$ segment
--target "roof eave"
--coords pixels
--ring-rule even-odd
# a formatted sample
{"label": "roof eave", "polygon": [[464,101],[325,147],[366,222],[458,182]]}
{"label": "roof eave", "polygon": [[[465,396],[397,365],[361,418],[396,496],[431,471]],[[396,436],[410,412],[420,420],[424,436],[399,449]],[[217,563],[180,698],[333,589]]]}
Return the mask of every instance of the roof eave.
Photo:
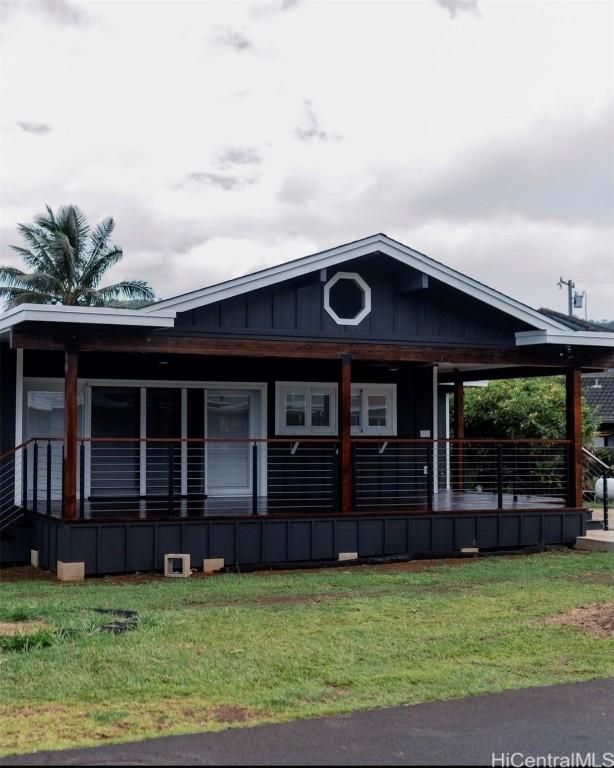
{"label": "roof eave", "polygon": [[569,329],[564,331],[546,330],[538,330],[519,332],[515,333],[516,346],[528,346],[548,344],[553,344],[573,346],[596,346],[608,348],[614,348],[614,333],[585,331],[573,331]]}

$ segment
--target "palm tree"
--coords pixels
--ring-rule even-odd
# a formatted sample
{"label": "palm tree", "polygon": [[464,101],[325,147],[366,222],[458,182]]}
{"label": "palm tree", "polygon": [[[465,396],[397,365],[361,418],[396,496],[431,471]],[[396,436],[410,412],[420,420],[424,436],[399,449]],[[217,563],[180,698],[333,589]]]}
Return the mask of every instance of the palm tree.
{"label": "palm tree", "polygon": [[115,302],[119,299],[152,301],[155,294],[147,282],[141,280],[125,281],[102,287],[98,287],[105,272],[120,261],[123,255],[122,249],[109,241],[115,225],[112,218],[105,218],[92,230],[86,217],[75,205],[63,207],[55,215],[48,205],[46,213],[36,218],[33,224],[19,224],[18,228],[28,247],[11,246],[22,258],[31,271],[26,272],[14,267],[0,265],[0,297],[5,299],[9,308],[24,303],[104,306]]}

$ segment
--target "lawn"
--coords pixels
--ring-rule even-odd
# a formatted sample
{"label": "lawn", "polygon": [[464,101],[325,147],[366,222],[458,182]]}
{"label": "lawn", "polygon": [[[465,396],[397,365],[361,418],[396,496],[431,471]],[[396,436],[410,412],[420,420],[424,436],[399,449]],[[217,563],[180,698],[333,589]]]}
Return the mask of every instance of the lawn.
{"label": "lawn", "polygon": [[[550,620],[552,615],[590,604],[614,604],[614,559],[608,554],[564,552],[527,556],[481,559],[457,564],[442,562],[407,567],[341,568],[319,571],[254,575],[223,575],[177,580],[152,579],[90,580],[79,585],[33,580],[0,584],[0,622],[42,621],[41,629],[28,640],[0,639],[0,750],[2,754],[142,738],[155,735],[209,730],[377,707],[614,675],[614,639]],[[92,611],[96,608],[138,611],[137,628],[120,635],[99,631],[111,617]]]}

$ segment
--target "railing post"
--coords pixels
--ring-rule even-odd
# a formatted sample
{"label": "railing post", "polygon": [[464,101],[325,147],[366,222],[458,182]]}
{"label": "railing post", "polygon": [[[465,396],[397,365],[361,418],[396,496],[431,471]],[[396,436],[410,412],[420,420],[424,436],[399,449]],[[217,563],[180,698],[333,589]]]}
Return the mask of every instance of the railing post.
{"label": "railing post", "polygon": [[48,439],[46,449],[46,507],[47,515],[51,515],[52,478],[51,474],[52,468],[52,447],[51,440]]}
{"label": "railing post", "polygon": [[501,444],[496,444],[496,463],[497,495],[497,507],[499,510],[503,509],[503,483],[502,460],[502,448]]}
{"label": "railing post", "polygon": [[28,455],[27,444],[22,449],[22,506],[24,510],[27,510],[28,492]]}
{"label": "railing post", "polygon": [[573,469],[572,465],[573,459],[573,451],[571,443],[567,443],[565,446],[565,469],[566,473],[565,482],[567,493],[567,504],[571,504],[571,498],[573,491]]}
{"label": "railing post", "polygon": [[77,400],[78,378],[78,356],[76,350],[67,348],[65,352],[64,412],[64,437],[63,452],[64,460],[63,483],[63,517],[71,520],[77,517],[77,449],[78,429],[77,422],[78,404]]}
{"label": "railing post", "polygon": [[[351,506],[352,510],[357,510],[358,492],[358,488],[357,488],[359,480],[358,471],[358,457],[357,453],[358,449],[358,444],[350,443],[351,461]],[[342,482],[343,464],[339,461],[338,468],[340,481]]]}
{"label": "railing post", "polygon": [[351,356],[344,353],[341,357],[341,367],[339,389],[339,429],[341,457],[341,513],[348,514],[353,511],[352,502],[352,469],[351,420]]}
{"label": "railing post", "polygon": [[82,520],[85,516],[85,446],[83,441],[81,440],[79,450],[79,497],[80,517]]}
{"label": "railing post", "polygon": [[427,480],[427,508],[430,512],[433,508],[433,492],[434,488],[433,477],[433,457],[432,452],[433,446],[430,444],[426,444],[426,458]]}
{"label": "railing post", "polygon": [[606,470],[603,475],[603,528],[606,532],[609,528],[609,505],[608,482],[608,471]]}
{"label": "railing post", "polygon": [[65,508],[65,495],[63,491],[64,487],[65,469],[65,458],[62,449],[61,468],[61,477],[60,479],[62,491],[61,496],[61,517],[64,518]]}
{"label": "railing post", "polygon": [[169,512],[173,512],[174,490],[174,446],[171,442],[168,449],[168,490]]}
{"label": "railing post", "polygon": [[252,515],[258,515],[258,446],[255,441],[252,446]]}
{"label": "railing post", "polygon": [[513,498],[513,502],[518,502],[518,496],[516,486],[517,481],[518,465],[518,447],[515,443],[512,448],[514,457],[513,464],[512,487]]}
{"label": "railing post", "polygon": [[33,512],[37,513],[38,499],[38,443],[35,439],[33,447],[33,500],[32,504]]}

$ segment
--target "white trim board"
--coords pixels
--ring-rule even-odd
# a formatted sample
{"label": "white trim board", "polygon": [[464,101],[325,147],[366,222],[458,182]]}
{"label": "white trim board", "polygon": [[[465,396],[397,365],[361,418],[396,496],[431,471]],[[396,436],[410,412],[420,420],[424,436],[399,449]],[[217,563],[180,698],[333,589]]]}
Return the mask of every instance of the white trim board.
{"label": "white trim board", "polygon": [[4,332],[16,325],[23,322],[42,322],[80,324],[109,325],[135,327],[170,328],[174,327],[175,312],[160,312],[152,316],[140,310],[56,305],[23,304],[7,311],[0,316],[0,333]]}
{"label": "white trim board", "polygon": [[383,234],[377,234],[318,253],[195,291],[145,307],[141,311],[150,315],[171,311],[182,312],[235,296],[315,271],[326,269],[349,260],[372,254],[377,251],[421,272],[539,329],[569,330],[566,326],[511,298]]}
{"label": "white trim board", "polygon": [[554,344],[588,346],[614,347],[614,333],[599,331],[575,331],[567,329],[563,331],[545,330],[539,330],[519,332],[515,334],[516,342],[516,346],[526,346],[542,344]]}

